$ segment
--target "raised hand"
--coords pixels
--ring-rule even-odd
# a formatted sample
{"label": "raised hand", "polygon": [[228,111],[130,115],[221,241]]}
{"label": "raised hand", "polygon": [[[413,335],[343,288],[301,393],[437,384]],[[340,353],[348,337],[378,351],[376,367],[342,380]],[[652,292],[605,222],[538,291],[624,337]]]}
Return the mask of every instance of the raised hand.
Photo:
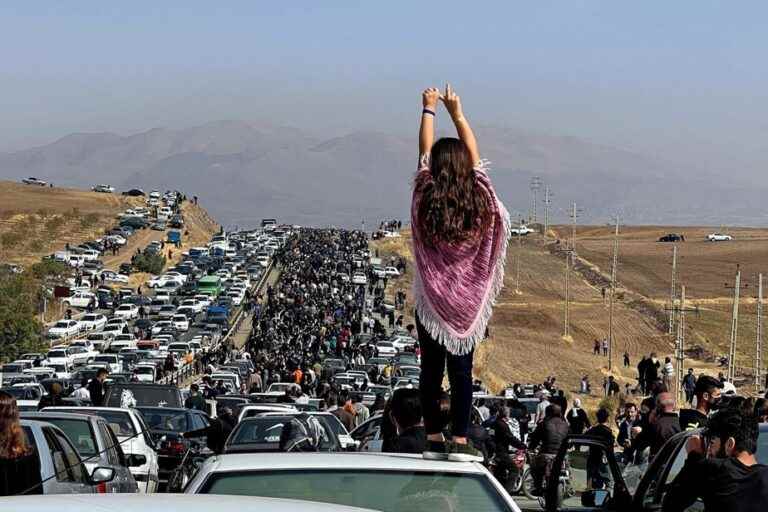
{"label": "raised hand", "polygon": [[463,114],[460,99],[460,97],[455,93],[450,84],[446,84],[445,92],[440,97],[452,119],[456,120],[462,118]]}
{"label": "raised hand", "polygon": [[436,109],[438,102],[440,98],[440,91],[436,88],[432,87],[424,90],[422,94],[422,99],[423,107],[431,110],[434,112]]}

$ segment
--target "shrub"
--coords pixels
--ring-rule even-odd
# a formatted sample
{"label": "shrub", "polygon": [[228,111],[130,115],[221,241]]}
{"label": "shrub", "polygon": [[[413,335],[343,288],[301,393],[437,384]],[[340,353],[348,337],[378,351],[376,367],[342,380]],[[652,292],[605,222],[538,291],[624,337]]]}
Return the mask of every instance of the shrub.
{"label": "shrub", "polygon": [[65,223],[64,218],[60,216],[54,216],[50,218],[45,222],[45,228],[48,232],[53,233],[57,232]]}
{"label": "shrub", "polygon": [[0,246],[7,248],[13,248],[19,245],[22,240],[23,240],[24,236],[22,232],[16,231],[7,232],[0,235]]}
{"label": "shrub", "polygon": [[133,262],[134,268],[141,272],[145,272],[157,275],[162,273],[165,266],[166,260],[163,256],[156,254],[142,254],[137,256]]}
{"label": "shrub", "polygon": [[90,213],[80,218],[80,224],[82,228],[88,228],[92,227],[97,224],[99,220],[99,216],[94,213]]}

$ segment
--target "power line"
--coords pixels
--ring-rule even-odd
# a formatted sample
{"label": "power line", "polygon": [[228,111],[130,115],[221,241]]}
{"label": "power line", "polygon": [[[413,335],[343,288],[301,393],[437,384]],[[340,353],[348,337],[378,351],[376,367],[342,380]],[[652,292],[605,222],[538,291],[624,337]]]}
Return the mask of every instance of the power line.
{"label": "power line", "polygon": [[544,236],[546,239],[549,228],[550,212],[550,207],[552,200],[553,194],[548,184],[545,188],[545,193],[543,202],[545,206],[544,209],[545,218],[544,219]]}
{"label": "power line", "polygon": [[733,382],[735,375],[735,369],[736,349],[738,333],[739,296],[741,285],[741,276],[740,267],[738,264],[737,266],[734,289],[732,316],[731,332],[729,352],[728,363],[728,381]]}
{"label": "power line", "polygon": [[[670,300],[670,304],[674,304],[676,295],[676,283],[677,261],[677,245],[673,245],[673,249],[672,266],[671,287]],[[675,317],[675,309],[670,307],[669,312],[669,321],[668,334],[673,334],[674,325]]]}
{"label": "power line", "polygon": [[758,277],[757,317],[756,336],[756,347],[754,379],[755,391],[759,392],[761,388],[762,380],[762,315],[763,287],[763,274],[759,272]]}

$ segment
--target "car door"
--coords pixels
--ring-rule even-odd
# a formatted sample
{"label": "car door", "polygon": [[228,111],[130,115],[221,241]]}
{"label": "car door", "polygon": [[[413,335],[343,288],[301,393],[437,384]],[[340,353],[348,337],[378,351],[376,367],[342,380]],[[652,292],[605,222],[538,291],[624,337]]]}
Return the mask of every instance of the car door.
{"label": "car door", "polygon": [[55,483],[51,486],[54,494],[93,494],[93,488],[90,482],[88,472],[77,453],[67,438],[59,429],[49,426],[43,426],[42,431],[49,448],[55,474],[51,481]]}
{"label": "car door", "polygon": [[545,491],[545,511],[569,511],[614,510],[624,512],[632,510],[632,496],[627,487],[613,452],[613,447],[606,447],[600,439],[584,436],[569,436],[564,442],[553,462]]}
{"label": "car door", "polygon": [[111,429],[106,422],[99,421],[98,423],[101,436],[105,444],[105,454],[110,465],[115,471],[115,478],[110,484],[114,491],[120,493],[136,493],[138,490],[137,484],[128,467],[127,460],[120,446],[119,441]]}

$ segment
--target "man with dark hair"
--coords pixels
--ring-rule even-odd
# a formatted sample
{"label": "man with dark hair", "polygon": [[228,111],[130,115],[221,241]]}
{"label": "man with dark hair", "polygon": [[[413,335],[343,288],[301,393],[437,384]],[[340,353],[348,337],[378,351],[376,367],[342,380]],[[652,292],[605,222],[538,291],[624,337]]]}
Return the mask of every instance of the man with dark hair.
{"label": "man with dark hair", "polygon": [[97,372],[96,376],[92,379],[88,385],[88,389],[92,406],[96,407],[100,407],[104,405],[104,395],[105,395],[103,383],[106,379],[108,373],[105,368],[100,368]]}
{"label": "man with dark hair", "polygon": [[721,401],[722,390],[724,386],[719,380],[707,375],[702,375],[696,382],[694,389],[694,394],[696,398],[696,409],[684,409],[680,411],[680,425],[683,430],[692,430],[706,427],[708,422],[708,417],[710,412],[718,408]]}
{"label": "man with dark hair", "polygon": [[674,481],[664,499],[663,508],[664,512],[674,512],[686,510],[700,498],[704,503],[705,511],[730,512],[755,512],[764,510],[768,501],[768,466],[758,464],[755,455],[759,431],[753,400],[745,400],[719,411],[711,417],[702,437],[695,435],[687,441],[688,456],[684,466]]}
{"label": "man with dark hair", "polygon": [[202,411],[205,411],[205,400],[199,390],[199,384],[193,383],[190,387],[190,394],[185,401],[184,406],[188,409],[194,409]]}
{"label": "man with dark hair", "polygon": [[695,394],[695,389],[697,380],[693,370],[693,368],[689,368],[687,373],[683,380],[683,387],[686,397],[686,402],[692,405],[692,401]]}
{"label": "man with dark hair", "polygon": [[516,467],[513,462],[509,452],[510,446],[517,449],[526,449],[526,445],[521,440],[520,427],[518,422],[514,419],[510,417],[511,413],[510,408],[502,405],[499,409],[493,425],[495,449],[497,465],[497,471],[493,474],[500,480],[506,474],[506,470],[510,470],[514,474]]}
{"label": "man with dark hair", "polygon": [[348,410],[352,407],[351,400],[348,393],[342,390],[337,397],[337,409],[331,412],[336,416],[347,429],[350,433],[354,428],[354,415]]}
{"label": "man with dark hair", "polygon": [[423,424],[422,409],[418,389],[413,389],[402,388],[395,391],[391,398],[390,416],[396,428],[397,436],[390,451],[398,453],[412,453],[421,454],[425,450],[426,442],[426,436]]}
{"label": "man with dark hair", "polygon": [[541,494],[543,480],[547,475],[552,463],[569,431],[569,426],[562,416],[562,411],[559,405],[553,404],[546,407],[544,417],[531,435],[529,441],[529,449],[534,450],[540,446],[539,452],[534,459],[531,469],[534,477],[535,494]]}
{"label": "man with dark hair", "polygon": [[596,414],[597,424],[586,431],[584,435],[599,439],[605,447],[605,451],[595,447],[590,447],[589,454],[587,460],[587,477],[592,489],[604,489],[610,482],[611,478],[610,471],[606,463],[603,462],[603,455],[608,452],[612,452],[614,446],[615,438],[608,424],[610,413],[606,408],[600,408]]}

